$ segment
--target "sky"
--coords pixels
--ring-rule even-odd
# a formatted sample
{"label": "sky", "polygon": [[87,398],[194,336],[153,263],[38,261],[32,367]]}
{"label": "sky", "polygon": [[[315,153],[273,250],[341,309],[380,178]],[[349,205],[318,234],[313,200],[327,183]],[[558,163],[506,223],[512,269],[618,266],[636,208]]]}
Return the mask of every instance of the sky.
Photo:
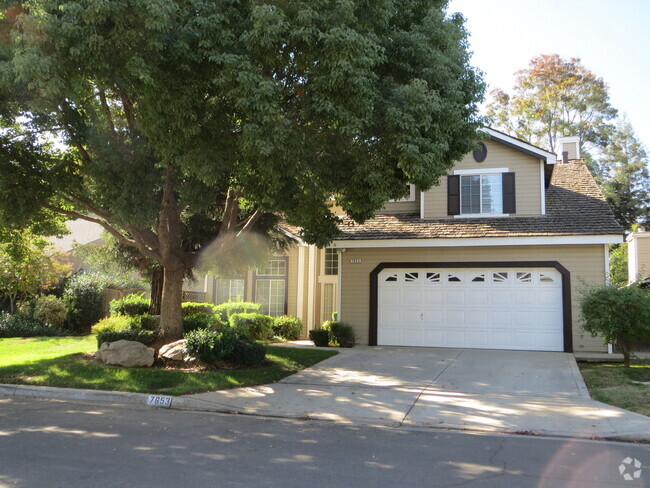
{"label": "sky", "polygon": [[650,1],[646,0],[461,0],[451,0],[448,12],[459,12],[464,15],[470,36],[469,40],[473,53],[472,64],[483,71],[489,90],[498,87],[510,92],[514,83],[514,72],[527,67],[531,58],[541,54],[558,54],[564,58],[579,57],[584,66],[606,82],[609,88],[610,102],[621,114],[625,113],[645,147],[650,150],[650,26]]}

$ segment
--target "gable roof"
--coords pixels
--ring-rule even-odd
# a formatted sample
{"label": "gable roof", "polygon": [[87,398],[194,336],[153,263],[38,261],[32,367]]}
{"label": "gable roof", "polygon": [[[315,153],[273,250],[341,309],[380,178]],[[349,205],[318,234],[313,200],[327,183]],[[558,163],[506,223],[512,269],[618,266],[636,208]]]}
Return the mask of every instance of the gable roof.
{"label": "gable roof", "polygon": [[[555,165],[551,181],[546,193],[546,215],[525,217],[475,218],[452,218],[425,220],[414,214],[377,215],[360,225],[348,218],[343,218],[340,227],[342,234],[333,240],[338,241],[397,239],[447,239],[576,236],[613,235],[620,236],[622,243],[623,228],[617,223],[611,210],[585,164],[581,162],[573,162],[569,164],[559,164]],[[287,226],[287,230],[295,235],[299,235],[299,229]]]}
{"label": "gable roof", "polygon": [[488,135],[490,139],[498,142],[507,146],[512,147],[520,151],[540,159],[542,159],[548,164],[555,164],[557,159],[556,154],[522,140],[514,137],[502,132],[489,127],[483,127],[478,130]]}

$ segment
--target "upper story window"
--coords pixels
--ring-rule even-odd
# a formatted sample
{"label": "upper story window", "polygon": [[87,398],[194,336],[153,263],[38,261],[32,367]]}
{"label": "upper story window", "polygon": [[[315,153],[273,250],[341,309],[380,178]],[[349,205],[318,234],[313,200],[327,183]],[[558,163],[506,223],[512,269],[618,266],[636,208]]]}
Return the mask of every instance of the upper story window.
{"label": "upper story window", "polygon": [[269,259],[266,263],[265,267],[261,268],[257,270],[257,276],[275,276],[282,277],[286,275],[286,265],[287,263],[285,259]]}
{"label": "upper story window", "polygon": [[460,179],[461,185],[460,199],[461,203],[461,214],[503,214],[502,174],[481,174],[479,175],[461,175]]}
{"label": "upper story window", "polygon": [[468,170],[457,170],[454,175],[448,175],[448,215],[473,216],[506,215],[515,213],[515,174],[504,168],[500,169],[493,168],[483,172],[475,172]]}
{"label": "upper story window", "polygon": [[332,248],[326,248],[324,258],[324,275],[338,275],[338,258],[339,258],[337,250]]}
{"label": "upper story window", "polygon": [[389,200],[389,202],[412,202],[416,200],[416,196],[415,185],[410,183],[406,185],[406,190],[405,195],[402,199],[397,199]]}

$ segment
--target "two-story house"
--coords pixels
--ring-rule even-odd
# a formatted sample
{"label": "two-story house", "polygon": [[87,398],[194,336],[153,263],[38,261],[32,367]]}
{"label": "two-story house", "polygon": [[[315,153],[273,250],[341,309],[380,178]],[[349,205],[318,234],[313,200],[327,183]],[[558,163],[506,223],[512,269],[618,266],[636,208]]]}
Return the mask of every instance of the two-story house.
{"label": "two-story house", "polygon": [[256,270],[236,279],[206,279],[206,298],[217,303],[235,298],[261,302],[264,312],[276,315],[287,313],[300,317],[310,330],[337,311],[339,319],[354,326],[359,344],[562,351],[605,351],[607,346],[580,330],[579,290],[588,283],[604,284],[608,275],[608,245],[623,242],[623,232],[584,163],[580,159],[578,139],[571,137],[560,139],[560,156],[486,127],[486,139],[452,169],[439,185],[423,193],[411,185],[405,199],[387,203],[375,217],[360,225],[343,218],[341,235],[325,250],[301,242],[299,229],[285,227],[298,243],[286,256],[272,258],[264,269]]}

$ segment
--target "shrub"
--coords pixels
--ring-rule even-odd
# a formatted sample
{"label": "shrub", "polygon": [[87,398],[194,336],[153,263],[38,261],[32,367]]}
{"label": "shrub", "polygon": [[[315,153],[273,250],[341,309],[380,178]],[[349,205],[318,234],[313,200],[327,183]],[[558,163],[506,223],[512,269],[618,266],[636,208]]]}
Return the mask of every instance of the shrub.
{"label": "shrub", "polygon": [[273,321],[273,328],[274,334],[287,340],[296,340],[300,338],[303,329],[303,325],[300,319],[292,316],[285,315],[285,316],[276,317]]}
{"label": "shrub", "polygon": [[113,331],[109,330],[100,332],[96,335],[98,348],[100,347],[102,343],[109,342],[114,342],[119,340],[136,341],[148,346],[152,344],[156,337],[155,332],[149,330],[126,328],[127,329]]}
{"label": "shrub", "polygon": [[184,332],[190,332],[199,329],[217,329],[221,324],[213,313],[202,313],[201,312],[188,315],[183,317],[182,322]]}
{"label": "shrub", "polygon": [[629,368],[635,343],[650,342],[650,293],[636,286],[631,286],[620,288],[613,286],[601,286],[587,291],[581,298],[581,312],[584,321],[582,327],[594,337],[601,334],[606,342],[615,344],[617,349],[623,354],[625,366]]}
{"label": "shrub", "polygon": [[261,308],[260,304],[248,302],[226,302],[214,307],[215,314],[220,321],[224,323],[228,323],[230,316],[237,313],[260,313]]}
{"label": "shrub", "polygon": [[58,336],[67,335],[64,329],[48,326],[33,319],[31,319],[20,314],[2,314],[0,317],[0,338],[25,337]]}
{"label": "shrub", "polygon": [[227,361],[238,366],[253,367],[259,366],[264,362],[266,353],[264,347],[241,335],[239,331],[233,328],[227,328],[220,332],[204,329],[193,331],[185,335],[186,342],[185,346],[188,355],[204,363],[214,364],[220,361]]}
{"label": "shrub", "polygon": [[331,342],[341,347],[354,347],[356,340],[356,336],[354,330],[351,325],[336,321],[329,323],[330,341]]}
{"label": "shrub", "polygon": [[247,367],[259,367],[265,362],[266,356],[266,349],[260,344],[242,339],[238,339],[233,342],[233,349],[230,355],[226,358],[228,362],[232,363],[238,366]]}
{"label": "shrub", "polygon": [[243,331],[243,333],[255,340],[267,340],[272,338],[273,334],[273,318],[269,316],[256,313],[236,313],[231,315],[229,321],[231,327]]}
{"label": "shrub", "polygon": [[182,313],[183,317],[200,313],[207,314],[214,314],[215,310],[215,305],[210,303],[184,302],[182,305]]}
{"label": "shrub", "polygon": [[157,329],[159,325],[159,317],[154,316],[147,313],[144,314],[135,316],[129,318],[129,327],[136,329],[148,330],[153,331]]}
{"label": "shrub", "polygon": [[66,322],[68,311],[65,301],[52,295],[45,295],[37,297],[33,301],[33,318],[38,321],[54,327],[63,328]]}
{"label": "shrub", "polygon": [[71,277],[67,283],[63,295],[69,310],[68,318],[66,326],[71,329],[79,332],[89,330],[92,325],[102,318],[103,314],[103,308],[104,290],[106,286],[106,279],[96,274],[88,273],[78,273]]}
{"label": "shrub", "polygon": [[309,331],[309,339],[312,340],[317,347],[325,347],[329,346],[330,331],[326,329],[315,329]]}
{"label": "shrub", "polygon": [[120,316],[108,317],[101,320],[96,324],[92,328],[92,333],[97,334],[104,332],[111,332],[123,330],[128,329],[130,325],[130,318],[126,316]]}
{"label": "shrub", "polygon": [[233,329],[227,328],[220,332],[206,329],[199,329],[188,333],[184,336],[186,340],[185,348],[189,356],[193,357],[202,362],[212,364],[226,359],[234,350],[234,343],[241,338],[237,331]]}
{"label": "shrub", "polygon": [[146,314],[149,310],[150,300],[143,297],[143,294],[130,294],[121,299],[112,300],[110,304],[110,316],[121,315],[125,315],[134,317],[140,315]]}

